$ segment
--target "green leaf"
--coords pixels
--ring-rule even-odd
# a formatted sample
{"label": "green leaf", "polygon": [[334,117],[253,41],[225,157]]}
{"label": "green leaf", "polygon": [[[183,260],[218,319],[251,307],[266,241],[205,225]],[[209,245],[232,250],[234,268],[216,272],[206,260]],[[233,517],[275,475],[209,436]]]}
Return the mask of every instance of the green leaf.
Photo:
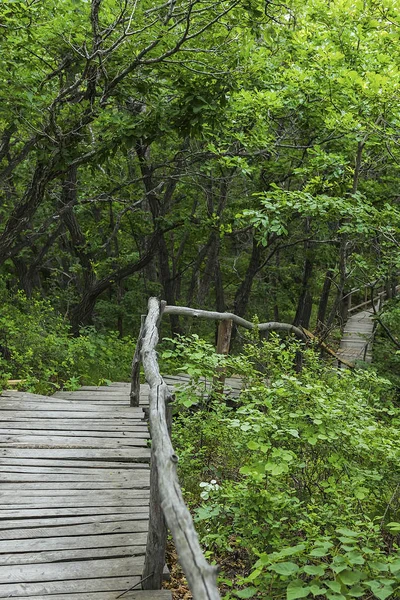
{"label": "green leaf", "polygon": [[356,585],[352,587],[347,591],[347,595],[358,598],[359,597],[363,596],[365,594],[365,590],[362,586],[358,585]]}
{"label": "green leaf", "polygon": [[347,569],[339,573],[338,577],[343,584],[351,586],[352,585],[359,583],[363,575],[363,573],[357,570],[352,571],[352,570]]}
{"label": "green leaf", "polygon": [[279,552],[273,555],[276,558],[281,558],[289,556],[292,556],[301,552],[306,548],[305,544],[298,544],[298,545],[285,548],[284,548]]}
{"label": "green leaf", "polygon": [[386,600],[389,596],[393,594],[393,589],[392,585],[378,581],[372,580],[364,583],[369,586],[374,595],[381,600]]}
{"label": "green leaf", "polygon": [[251,440],[247,443],[247,447],[251,450],[255,450],[259,448],[259,443],[256,442],[252,440]]}
{"label": "green leaf", "polygon": [[287,600],[295,600],[299,598],[304,598],[308,596],[310,592],[310,586],[304,586],[304,582],[300,580],[295,580],[290,583],[287,588]]}
{"label": "green leaf", "polygon": [[400,571],[400,558],[395,560],[389,565],[390,572],[393,573],[398,573],[396,572]]}
{"label": "green leaf", "polygon": [[268,570],[272,570],[281,575],[288,576],[292,575],[298,571],[299,569],[298,565],[292,562],[288,561],[286,562],[278,563],[270,566]]}
{"label": "green leaf", "polygon": [[347,554],[348,559],[351,564],[356,565],[361,565],[365,563],[365,560],[361,553],[357,551],[352,551]]}
{"label": "green leaf", "polygon": [[310,590],[314,597],[316,596],[323,595],[326,593],[326,588],[322,587],[321,587],[318,585],[314,584],[310,586]]}
{"label": "green leaf", "polygon": [[323,576],[327,567],[327,565],[305,565],[303,569],[306,574],[318,576]]}
{"label": "green leaf", "polygon": [[341,591],[341,584],[337,581],[324,581],[324,584],[328,586],[332,591],[339,594]]}
{"label": "green leaf", "polygon": [[396,522],[391,522],[387,524],[386,527],[388,529],[391,531],[396,532],[400,532],[400,523]]}
{"label": "green leaf", "polygon": [[341,594],[338,594],[333,592],[327,591],[326,593],[326,597],[330,600],[346,600],[346,597]]}
{"label": "green leaf", "polygon": [[350,537],[360,537],[360,536],[359,532],[354,531],[347,528],[341,528],[337,529],[337,532],[345,536]]}

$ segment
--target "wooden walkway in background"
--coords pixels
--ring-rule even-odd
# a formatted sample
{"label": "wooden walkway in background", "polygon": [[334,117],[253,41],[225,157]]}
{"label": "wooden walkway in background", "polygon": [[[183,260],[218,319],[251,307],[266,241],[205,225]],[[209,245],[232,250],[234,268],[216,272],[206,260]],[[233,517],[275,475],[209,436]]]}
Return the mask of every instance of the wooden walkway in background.
{"label": "wooden walkway in background", "polygon": [[374,323],[372,318],[374,314],[372,308],[355,313],[349,317],[346,323],[340,345],[337,355],[346,361],[353,364],[357,361],[371,362],[372,358],[372,346],[374,327]]}
{"label": "wooden walkway in background", "polygon": [[[129,385],[115,383],[109,387],[83,388],[77,392],[61,392],[52,397],[6,391],[0,398],[0,598],[28,598],[32,600],[49,597],[53,600],[115,600],[124,592],[139,583],[143,567],[148,524],[150,450],[147,445],[149,435],[142,407],[129,408]],[[139,587],[123,595],[123,600],[170,600],[171,594],[167,591],[143,592]],[[146,404],[148,391],[144,385],[141,405]]]}

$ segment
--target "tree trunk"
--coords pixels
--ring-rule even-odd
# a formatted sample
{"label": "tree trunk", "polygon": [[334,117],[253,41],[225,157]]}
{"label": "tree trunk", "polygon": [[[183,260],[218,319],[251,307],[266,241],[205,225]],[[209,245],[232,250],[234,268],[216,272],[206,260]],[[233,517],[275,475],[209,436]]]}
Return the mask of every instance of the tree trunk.
{"label": "tree trunk", "polygon": [[329,269],[326,273],[318,307],[317,320],[317,324],[316,326],[317,332],[322,333],[325,328],[325,322],[329,299],[330,292],[332,284],[333,270]]}
{"label": "tree trunk", "polygon": [[261,247],[253,236],[252,247],[252,251],[248,267],[245,275],[235,294],[234,305],[234,313],[242,317],[245,315],[249,300],[254,279],[259,270],[261,262]]}
{"label": "tree trunk", "polygon": [[[302,326],[308,329],[310,320],[312,308],[312,296],[309,287],[313,269],[313,263],[310,259],[309,255],[310,249],[310,245],[307,240],[304,244],[305,256],[300,295],[298,301],[297,308],[293,324],[297,326]],[[310,230],[310,224],[309,219],[306,219],[305,224],[305,233],[308,234]]]}

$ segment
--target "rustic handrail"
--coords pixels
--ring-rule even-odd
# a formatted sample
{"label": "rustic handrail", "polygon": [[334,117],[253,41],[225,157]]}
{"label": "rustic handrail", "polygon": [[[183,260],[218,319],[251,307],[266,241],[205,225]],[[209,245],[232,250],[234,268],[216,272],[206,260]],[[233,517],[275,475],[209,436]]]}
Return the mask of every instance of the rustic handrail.
{"label": "rustic handrail", "polygon": [[[195,600],[220,600],[216,579],[217,569],[207,563],[202,552],[190,513],[184,502],[177,475],[177,457],[172,446],[168,430],[168,422],[166,408],[171,399],[171,394],[160,373],[157,359],[156,348],[159,338],[158,327],[161,314],[161,306],[158,298],[150,298],[148,304],[148,313],[143,327],[140,348],[140,355],[143,365],[146,379],[149,385],[149,417],[152,441],[152,453],[158,474],[158,490],[153,487],[150,491],[153,507],[156,502],[154,496],[158,495],[163,514],[173,537],[180,562]],[[165,561],[155,563],[154,558],[158,550],[154,546],[154,540],[163,524],[160,520],[160,514],[151,510],[149,528],[149,541],[147,545],[143,581],[147,577],[143,584],[143,589],[159,589],[161,585],[162,571]]]}
{"label": "rustic handrail", "polygon": [[163,314],[174,314],[223,321],[232,321],[250,330],[256,327],[261,331],[276,330],[294,334],[303,341],[307,343],[307,336],[301,329],[290,324],[274,322],[254,324],[232,313],[223,313],[194,309],[186,307],[167,306],[165,302],[153,297],[149,299],[147,316],[142,322],[132,365],[131,406],[138,406],[140,395],[140,363],[143,364],[145,377],[149,385],[149,416],[152,444],[149,530],[142,584],[143,589],[161,589],[165,559],[166,531],[165,521],[172,534],[180,562],[195,600],[216,600],[220,598],[216,580],[217,569],[207,563],[201,549],[191,516],[184,502],[178,480],[176,466],[178,459],[174,452],[169,433],[169,406],[172,396],[160,372],[157,359],[156,348],[159,338],[158,328]]}
{"label": "rustic handrail", "polygon": [[[225,312],[224,313],[190,308],[186,307],[168,305],[165,307],[164,314],[171,314],[194,317],[195,318],[204,318],[212,320],[231,320],[238,325],[240,325],[249,330],[255,329],[255,324],[238,316],[233,313]],[[256,326],[259,331],[284,331],[295,335],[305,342],[307,342],[307,337],[301,329],[291,324],[276,322],[266,322],[257,324]]]}

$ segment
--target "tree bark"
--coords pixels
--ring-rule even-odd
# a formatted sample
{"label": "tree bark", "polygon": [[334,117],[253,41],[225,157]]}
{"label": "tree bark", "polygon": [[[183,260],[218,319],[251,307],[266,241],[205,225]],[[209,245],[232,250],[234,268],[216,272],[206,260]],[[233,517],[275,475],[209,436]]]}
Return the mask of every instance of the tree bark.
{"label": "tree bark", "polygon": [[325,329],[325,324],[326,314],[328,306],[330,292],[332,284],[333,270],[329,269],[326,273],[322,290],[320,298],[318,307],[317,320],[317,331],[321,332]]}
{"label": "tree bark", "polygon": [[253,236],[252,245],[252,251],[248,267],[245,275],[235,294],[234,305],[234,313],[242,317],[245,315],[249,300],[254,279],[258,272],[260,267],[262,250],[256,239]]}

